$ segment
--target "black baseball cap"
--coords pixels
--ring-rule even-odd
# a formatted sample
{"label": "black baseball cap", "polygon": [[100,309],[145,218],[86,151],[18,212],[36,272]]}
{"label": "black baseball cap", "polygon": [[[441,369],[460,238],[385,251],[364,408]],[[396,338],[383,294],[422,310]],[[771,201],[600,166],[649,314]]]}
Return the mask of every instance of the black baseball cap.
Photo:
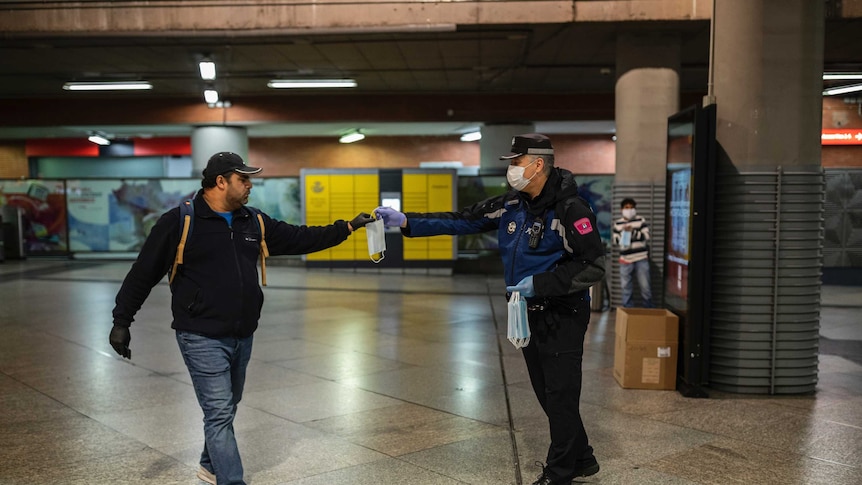
{"label": "black baseball cap", "polygon": [[256,174],[262,171],[262,168],[247,166],[239,155],[231,152],[220,152],[215,154],[209,159],[206,167],[203,172],[203,178],[214,177],[230,172],[234,172],[247,175]]}
{"label": "black baseball cap", "polygon": [[516,135],[512,140],[511,153],[500,157],[501,160],[513,159],[526,154],[535,155],[553,155],[554,151],[550,140],[547,136],[535,133]]}

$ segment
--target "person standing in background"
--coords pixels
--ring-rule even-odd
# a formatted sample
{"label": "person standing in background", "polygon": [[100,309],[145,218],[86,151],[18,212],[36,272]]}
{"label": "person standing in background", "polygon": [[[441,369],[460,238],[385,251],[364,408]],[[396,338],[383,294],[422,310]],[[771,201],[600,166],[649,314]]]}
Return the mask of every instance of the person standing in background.
{"label": "person standing in background", "polygon": [[637,214],[635,200],[631,198],[625,198],[621,203],[622,218],[615,220],[613,228],[613,243],[619,246],[620,252],[619,265],[622,301],[623,308],[633,308],[633,272],[637,279],[642,301],[642,308],[653,308],[649,261],[649,249],[648,242],[650,238],[649,225],[645,219]]}

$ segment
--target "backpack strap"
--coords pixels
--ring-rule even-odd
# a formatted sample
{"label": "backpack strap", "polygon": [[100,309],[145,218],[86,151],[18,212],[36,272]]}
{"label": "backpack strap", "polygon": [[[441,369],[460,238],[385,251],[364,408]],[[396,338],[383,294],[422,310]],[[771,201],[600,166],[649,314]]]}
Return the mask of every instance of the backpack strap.
{"label": "backpack strap", "polygon": [[192,200],[186,200],[179,206],[182,223],[180,230],[180,240],[176,252],[175,259],[169,277],[169,284],[171,284],[178,270],[178,266],[183,264],[183,256],[187,239],[190,235],[193,223],[194,209]]}
{"label": "backpack strap", "polygon": [[265,238],[265,226],[261,211],[255,207],[245,206],[246,209],[250,212],[252,216],[256,216],[260,231],[260,253],[261,275],[261,286],[267,286],[266,279],[266,258],[270,256]]}
{"label": "backpack strap", "polygon": [[[180,204],[180,217],[183,222],[180,231],[180,240],[177,249],[174,263],[169,276],[169,284],[171,284],[178,271],[178,266],[183,264],[183,256],[187,240],[190,236],[193,228],[194,214],[193,200],[187,200]],[[253,215],[255,215],[258,222],[261,236],[260,243],[260,250],[261,272],[262,286],[267,286],[266,279],[266,272],[265,259],[270,256],[265,239],[265,225],[260,211],[253,207],[246,206]]]}
{"label": "backpack strap", "polygon": [[265,228],[263,219],[261,213],[257,212],[257,217],[260,228],[261,234],[261,245],[260,252],[261,270],[262,286],[267,286],[266,279],[266,268],[265,261],[269,254],[268,248],[265,239]]}

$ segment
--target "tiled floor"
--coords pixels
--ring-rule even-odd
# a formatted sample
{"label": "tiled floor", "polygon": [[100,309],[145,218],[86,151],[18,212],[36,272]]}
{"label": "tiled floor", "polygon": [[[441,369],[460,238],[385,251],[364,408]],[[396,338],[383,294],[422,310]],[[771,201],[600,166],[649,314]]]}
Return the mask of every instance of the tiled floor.
{"label": "tiled floor", "polygon": [[[475,484],[531,484],[540,470],[533,463],[543,459],[547,444],[546,421],[530,389],[520,354],[505,339],[505,305],[500,278],[473,275],[439,276],[342,272],[270,265],[265,307],[236,427],[249,483],[256,485]],[[201,415],[169,324],[169,291],[164,283],[156,287],[132,327],[132,362],[119,359],[107,343],[113,299],[130,262],[33,261],[0,263],[0,484],[200,484],[194,476],[202,443]],[[672,391],[622,390],[612,378],[614,312],[595,313],[587,336],[582,414],[602,470],[584,482],[606,484],[861,484],[862,476],[862,287],[824,287],[819,391],[813,396],[769,397],[712,393],[710,399],[687,399]]]}

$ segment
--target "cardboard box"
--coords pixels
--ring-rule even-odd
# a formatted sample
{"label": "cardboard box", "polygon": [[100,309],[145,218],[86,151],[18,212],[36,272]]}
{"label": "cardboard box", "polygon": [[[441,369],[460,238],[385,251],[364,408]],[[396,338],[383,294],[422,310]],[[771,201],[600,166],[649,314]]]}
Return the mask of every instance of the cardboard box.
{"label": "cardboard box", "polygon": [[617,308],[615,332],[614,377],[623,388],[671,390],[676,389],[676,375],[678,356],[678,317],[666,309]]}

